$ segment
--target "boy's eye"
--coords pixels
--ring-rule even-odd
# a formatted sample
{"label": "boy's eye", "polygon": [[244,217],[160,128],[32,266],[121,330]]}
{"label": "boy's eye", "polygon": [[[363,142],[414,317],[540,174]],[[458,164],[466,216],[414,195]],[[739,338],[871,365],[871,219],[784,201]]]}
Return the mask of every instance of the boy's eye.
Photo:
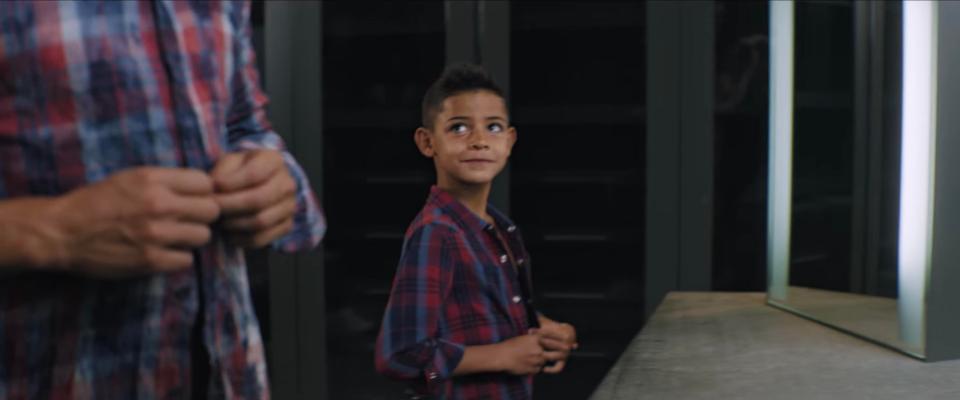
{"label": "boy's eye", "polygon": [[492,123],[488,125],[487,129],[491,132],[495,133],[499,133],[503,132],[504,128],[503,127],[500,123]]}
{"label": "boy's eye", "polygon": [[449,131],[458,134],[462,134],[467,133],[468,129],[466,125],[462,123],[455,123],[448,128]]}

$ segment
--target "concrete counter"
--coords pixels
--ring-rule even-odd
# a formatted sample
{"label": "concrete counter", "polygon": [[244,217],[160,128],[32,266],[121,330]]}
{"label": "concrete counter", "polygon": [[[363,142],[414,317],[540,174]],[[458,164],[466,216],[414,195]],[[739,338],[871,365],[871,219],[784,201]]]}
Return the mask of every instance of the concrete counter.
{"label": "concrete counter", "polygon": [[920,361],[767,305],[764,293],[672,292],[666,297],[645,327],[631,343],[594,393],[590,400],[691,399],[960,399],[960,360],[932,363]]}

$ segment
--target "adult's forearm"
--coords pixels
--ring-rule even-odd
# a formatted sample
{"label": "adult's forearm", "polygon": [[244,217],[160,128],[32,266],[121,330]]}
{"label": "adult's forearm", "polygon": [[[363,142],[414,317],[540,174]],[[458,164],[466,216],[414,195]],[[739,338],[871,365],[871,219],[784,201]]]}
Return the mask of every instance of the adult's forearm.
{"label": "adult's forearm", "polygon": [[13,271],[17,270],[50,267],[57,264],[61,256],[58,244],[60,235],[56,227],[55,220],[50,211],[54,209],[56,200],[52,198],[33,197],[9,200],[0,200],[0,271]]}

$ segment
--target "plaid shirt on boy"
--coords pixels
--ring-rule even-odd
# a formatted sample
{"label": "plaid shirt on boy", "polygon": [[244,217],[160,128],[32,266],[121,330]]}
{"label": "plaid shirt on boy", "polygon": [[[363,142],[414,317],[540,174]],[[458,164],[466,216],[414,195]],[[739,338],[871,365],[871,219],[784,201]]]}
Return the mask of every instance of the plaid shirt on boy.
{"label": "plaid shirt on boy", "polygon": [[[249,3],[225,1],[1,1],[0,6],[0,200],[28,196],[57,196],[135,166],[186,167],[207,170],[225,153],[245,149],[283,149],[283,143],[265,119],[265,97],[259,88],[250,38]],[[0,399],[181,399],[190,397],[191,383],[191,331],[203,309],[202,341],[210,357],[210,382],[201,382],[213,398],[269,398],[262,340],[251,302],[242,250],[225,243],[216,231],[210,244],[195,253],[195,270],[123,280],[98,280],[67,274],[31,272],[0,275]],[[320,240],[325,225],[304,173],[288,153],[284,153],[288,168],[298,184],[298,206],[294,231],[273,244],[275,248],[288,251],[310,248]]]}
{"label": "plaid shirt on boy", "polygon": [[[451,376],[463,356],[465,346],[492,344],[527,333],[531,323],[519,274],[529,274],[529,259],[516,226],[491,206],[486,210],[494,217],[495,225],[485,221],[441,189],[433,186],[425,206],[408,228],[401,256],[376,347],[376,367],[382,374],[407,381],[420,392],[442,399],[492,399],[516,400],[532,398],[532,376],[517,376],[504,373],[491,373]],[[499,240],[498,230],[506,242]]]}

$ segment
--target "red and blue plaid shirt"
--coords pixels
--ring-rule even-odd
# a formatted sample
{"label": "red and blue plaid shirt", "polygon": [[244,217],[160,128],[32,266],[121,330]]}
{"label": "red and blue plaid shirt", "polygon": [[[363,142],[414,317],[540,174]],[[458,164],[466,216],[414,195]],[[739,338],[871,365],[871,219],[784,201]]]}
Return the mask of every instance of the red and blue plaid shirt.
{"label": "red and blue plaid shirt", "polygon": [[[0,6],[0,200],[29,196],[56,196],[103,179],[123,169],[138,166],[184,167],[208,170],[224,153],[246,149],[283,149],[283,143],[265,119],[265,97],[259,88],[250,38],[248,2],[127,1],[1,1]],[[242,250],[225,243],[216,231],[211,244],[196,252],[195,270],[113,281],[64,274],[29,272],[0,276],[0,399],[184,399],[191,394],[191,331],[203,309],[202,343],[210,355],[210,382],[199,382],[213,398],[269,398],[262,340],[251,302]],[[298,183],[298,206],[294,231],[274,243],[275,248],[289,251],[314,247],[326,227],[304,173],[286,151],[287,166]]]}
{"label": "red and blue plaid shirt", "polygon": [[530,290],[523,287],[529,280],[529,257],[522,243],[520,232],[511,221],[491,206],[487,209],[496,224],[488,223],[443,190],[433,186],[425,206],[408,228],[397,271],[377,342],[375,361],[377,369],[386,376],[407,381],[419,392],[440,399],[530,399],[532,395],[532,376],[518,376],[505,373],[491,373],[451,376],[463,356],[465,346],[494,344],[527,333],[531,324],[527,301]]}

